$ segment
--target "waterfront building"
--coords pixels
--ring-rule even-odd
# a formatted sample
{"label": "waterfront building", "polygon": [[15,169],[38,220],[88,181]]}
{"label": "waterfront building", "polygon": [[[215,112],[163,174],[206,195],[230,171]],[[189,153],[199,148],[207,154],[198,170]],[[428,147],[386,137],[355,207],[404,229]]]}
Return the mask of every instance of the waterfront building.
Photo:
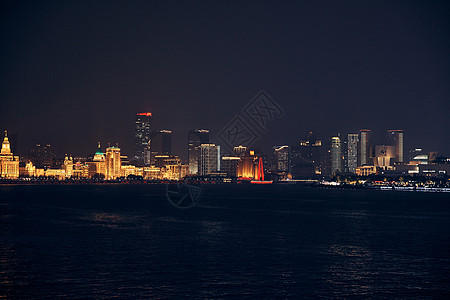
{"label": "waterfront building", "polygon": [[19,178],[19,156],[14,156],[11,150],[11,146],[7,134],[6,130],[0,153],[0,177],[10,179]]}
{"label": "waterfront building", "polygon": [[45,177],[54,178],[60,180],[62,180],[66,178],[66,175],[64,170],[62,169],[55,169],[49,168],[45,170],[44,171],[44,175]]}
{"label": "waterfront building", "polygon": [[404,161],[404,135],[403,130],[388,130],[387,132],[391,145],[395,147],[395,162],[398,163],[403,163]]}
{"label": "waterfront building", "polygon": [[331,138],[331,174],[334,174],[339,173],[343,171],[342,164],[342,151],[341,140],[339,136],[336,136]]}
{"label": "waterfront building", "polygon": [[358,138],[358,134],[350,133],[347,136],[346,146],[345,153],[345,166],[346,172],[353,173],[353,175],[356,171],[356,167],[358,166],[358,144],[359,140]]}
{"label": "waterfront building", "polygon": [[257,179],[258,177],[258,166],[259,161],[257,156],[255,156],[255,152],[253,151],[249,151],[242,157],[241,157],[237,167],[237,176],[239,177],[253,179]]}
{"label": "waterfront building", "polygon": [[143,176],[145,180],[155,180],[160,179],[162,178],[161,173],[161,168],[153,166],[145,166],[143,169]]}
{"label": "waterfront building", "polygon": [[89,176],[89,165],[85,162],[81,161],[77,161],[77,162],[73,164],[73,169],[72,178],[81,179],[88,178]]}
{"label": "waterfront building", "polygon": [[234,177],[238,176],[237,175],[238,165],[241,160],[241,158],[240,157],[232,156],[224,156],[223,158],[222,156],[221,167],[221,171],[227,174],[227,176]]}
{"label": "waterfront building", "polygon": [[121,176],[121,162],[120,153],[121,149],[117,147],[111,146],[113,147],[108,147],[106,150],[106,155],[105,159],[106,163],[106,179],[109,180],[113,180]]}
{"label": "waterfront building", "polygon": [[42,168],[46,169],[48,168],[52,168],[55,166],[56,156],[53,151],[53,147],[49,144],[37,144],[31,149],[30,154],[30,158],[34,165],[38,168]]}
{"label": "waterfront building", "polygon": [[149,112],[145,112],[141,113],[137,113],[135,120],[135,131],[134,135],[135,141],[135,155],[134,160],[139,164],[143,164],[145,155],[147,151],[147,148],[150,144],[151,126],[151,122],[152,114]]}
{"label": "waterfront building", "polygon": [[132,165],[121,165],[121,177],[125,177],[125,178],[130,175],[136,175],[136,166]]}
{"label": "waterfront building", "polygon": [[206,175],[220,171],[220,146],[213,144],[201,144],[199,150],[199,156],[198,171],[199,175]]}
{"label": "waterfront building", "polygon": [[73,158],[66,155],[64,161],[63,165],[63,169],[65,173],[65,177],[68,178],[72,177],[73,175],[73,166],[74,166],[73,162]]}
{"label": "waterfront building", "polygon": [[277,146],[273,147],[273,153],[274,171],[281,172],[290,172],[291,168],[290,161],[291,161],[290,156],[291,154],[290,147],[285,145],[283,146]]}
{"label": "waterfront building", "polygon": [[392,167],[396,157],[395,152],[395,148],[394,146],[382,145],[379,145],[375,146],[375,151],[373,161],[373,165],[385,169]]}
{"label": "waterfront building", "polygon": [[322,141],[316,138],[315,134],[311,130],[302,141],[298,144],[291,147],[291,162],[292,174],[294,178],[307,178],[314,177],[323,173]]}
{"label": "waterfront building", "polygon": [[247,152],[247,147],[240,145],[233,148],[233,150],[234,154],[239,157],[245,156]]}
{"label": "waterfront building", "polygon": [[97,176],[106,177],[106,157],[104,153],[102,152],[100,143],[99,141],[98,146],[96,153],[95,153],[92,161],[86,163],[88,166],[88,175],[91,179],[92,178]]}
{"label": "waterfront building", "polygon": [[200,146],[203,144],[207,144],[210,142],[209,137],[209,130],[199,129],[194,130],[190,130],[188,133],[188,154],[189,174],[197,174],[199,171],[199,162]]}
{"label": "waterfront building", "polygon": [[171,155],[172,139],[172,131],[168,130],[160,130],[158,131],[152,131],[150,141],[150,165],[155,165],[155,156],[166,155]]}
{"label": "waterfront building", "polygon": [[367,166],[363,166],[357,167],[355,171],[358,176],[368,176],[373,174],[377,174],[377,168],[376,166],[372,166],[366,165]]}
{"label": "waterfront building", "polygon": [[369,164],[370,164],[370,159],[369,161],[370,153],[370,145],[371,131],[367,129],[362,129],[361,131],[360,129],[359,145],[358,158],[359,156],[358,166],[363,166]]}
{"label": "waterfront building", "polygon": [[24,177],[35,177],[36,175],[36,168],[31,161],[28,161],[24,166],[20,166],[19,164],[19,176]]}

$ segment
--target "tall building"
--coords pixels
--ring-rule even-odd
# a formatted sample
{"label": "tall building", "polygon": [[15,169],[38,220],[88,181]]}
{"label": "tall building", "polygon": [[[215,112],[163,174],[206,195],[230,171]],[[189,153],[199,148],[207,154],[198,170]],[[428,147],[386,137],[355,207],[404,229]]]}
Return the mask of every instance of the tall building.
{"label": "tall building", "polygon": [[49,144],[37,144],[31,149],[30,154],[30,158],[34,165],[38,168],[42,168],[46,169],[51,168],[55,166],[56,159],[56,155],[54,153],[51,145]]}
{"label": "tall building", "polygon": [[206,175],[220,171],[220,146],[213,144],[201,144],[199,150],[199,156],[198,173],[201,175]]}
{"label": "tall building", "polygon": [[73,175],[73,168],[74,164],[73,162],[73,158],[66,155],[62,166],[65,173],[65,177],[68,178],[72,177]]}
{"label": "tall building", "polygon": [[106,179],[109,180],[113,180],[121,176],[121,163],[120,148],[112,146],[113,147],[108,147],[106,150],[106,155],[105,159],[106,163]]}
{"label": "tall building", "polygon": [[223,156],[221,162],[221,166],[220,170],[221,172],[225,172],[228,175],[226,176],[236,177],[237,175],[238,165],[241,159],[240,157],[232,156]]}
{"label": "tall building", "polygon": [[172,139],[172,132],[168,130],[160,130],[156,131],[152,131],[150,138],[150,163],[151,165],[155,165],[155,156],[166,155],[171,155]]}
{"label": "tall building", "polygon": [[279,146],[273,147],[273,154],[274,170],[280,172],[290,172],[290,156],[291,154],[290,147],[285,145],[286,146]]}
{"label": "tall building", "polygon": [[236,147],[234,147],[233,151],[236,156],[241,157],[246,155],[247,151],[247,147],[240,145]]}
{"label": "tall building", "polygon": [[99,141],[97,150],[95,154],[94,153],[93,161],[89,162],[87,162],[88,167],[88,171],[89,177],[101,176],[105,176],[105,178],[107,173],[106,170],[106,159],[105,155],[102,151],[101,149],[100,142]]}
{"label": "tall building", "polygon": [[135,131],[134,135],[135,139],[135,156],[134,158],[138,164],[143,164],[145,155],[146,149],[149,145],[150,141],[151,129],[151,120],[152,114],[149,112],[142,113],[137,113],[135,120]]}
{"label": "tall building", "polygon": [[335,174],[343,171],[342,164],[342,153],[341,140],[339,136],[336,136],[331,138],[331,174]]}
{"label": "tall building", "polygon": [[291,152],[291,157],[292,171],[294,178],[309,178],[323,173],[323,166],[322,141],[316,138],[315,134],[311,130],[305,138],[306,139],[301,140],[299,144],[292,147]]}
{"label": "tall building", "polygon": [[375,151],[373,159],[373,165],[377,167],[381,167],[385,169],[392,166],[395,160],[396,156],[395,151],[395,146],[378,145],[376,146],[375,147]]}
{"label": "tall building", "polygon": [[11,150],[11,146],[7,134],[6,130],[0,153],[0,177],[10,179],[19,178],[19,156],[14,156]]}
{"label": "tall building", "polygon": [[355,173],[358,165],[358,134],[349,133],[347,136],[345,156],[345,168],[347,172],[351,173]]}
{"label": "tall building", "polygon": [[197,174],[199,170],[199,163],[200,145],[209,143],[209,130],[198,129],[194,130],[190,130],[188,133],[188,154],[189,174]]}
{"label": "tall building", "polygon": [[389,130],[387,131],[388,137],[391,143],[395,148],[395,153],[396,159],[395,157],[395,162],[399,163],[403,163],[404,161],[404,147],[403,130]]}
{"label": "tall building", "polygon": [[370,144],[371,131],[367,129],[362,129],[361,131],[360,129],[359,149],[359,157],[358,166],[362,166],[370,164],[369,158],[370,156],[369,146]]}

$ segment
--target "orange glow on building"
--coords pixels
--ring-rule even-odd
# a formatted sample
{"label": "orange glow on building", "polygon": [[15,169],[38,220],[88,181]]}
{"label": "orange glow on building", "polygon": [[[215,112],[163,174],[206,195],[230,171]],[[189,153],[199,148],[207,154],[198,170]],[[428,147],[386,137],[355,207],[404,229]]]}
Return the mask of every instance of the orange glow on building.
{"label": "orange glow on building", "polygon": [[152,113],[148,112],[144,112],[142,113],[137,113],[137,115],[142,116],[152,116]]}

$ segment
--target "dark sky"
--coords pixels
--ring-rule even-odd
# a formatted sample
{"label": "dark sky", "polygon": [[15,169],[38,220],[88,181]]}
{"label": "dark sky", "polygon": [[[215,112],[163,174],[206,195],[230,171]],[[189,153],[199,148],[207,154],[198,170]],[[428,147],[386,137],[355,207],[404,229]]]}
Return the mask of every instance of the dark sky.
{"label": "dark sky", "polygon": [[175,131],[175,151],[185,155],[187,128],[209,128],[217,133],[261,90],[265,90],[285,111],[284,117],[270,124],[267,134],[262,137],[263,145],[294,144],[311,129],[323,140],[339,132],[345,133],[367,128],[374,130],[379,143],[383,143],[386,129],[404,129],[407,146],[450,153],[449,123],[450,109],[450,1],[324,1],[245,1],[184,1],[97,1],[3,1],[0,7],[0,128],[19,133],[21,152],[26,152],[33,143],[53,143],[60,154],[87,155],[96,151],[96,141],[118,143],[129,156],[133,150],[133,125],[135,112],[148,111],[154,113],[153,124],[154,129],[170,129]]}

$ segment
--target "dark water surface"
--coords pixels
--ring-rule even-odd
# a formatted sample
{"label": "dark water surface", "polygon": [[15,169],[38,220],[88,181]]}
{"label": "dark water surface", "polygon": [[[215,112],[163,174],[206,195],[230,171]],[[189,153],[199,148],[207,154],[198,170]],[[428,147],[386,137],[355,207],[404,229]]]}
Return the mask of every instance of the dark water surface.
{"label": "dark water surface", "polygon": [[450,298],[450,194],[359,190],[329,190],[295,186],[250,186],[244,185],[206,186],[198,206],[183,210],[173,207],[166,199],[162,185],[97,185],[59,186],[0,186],[0,298],[179,298],[183,297],[196,298],[298,298],[302,297],[347,298],[351,296],[397,298],[425,297]]}

